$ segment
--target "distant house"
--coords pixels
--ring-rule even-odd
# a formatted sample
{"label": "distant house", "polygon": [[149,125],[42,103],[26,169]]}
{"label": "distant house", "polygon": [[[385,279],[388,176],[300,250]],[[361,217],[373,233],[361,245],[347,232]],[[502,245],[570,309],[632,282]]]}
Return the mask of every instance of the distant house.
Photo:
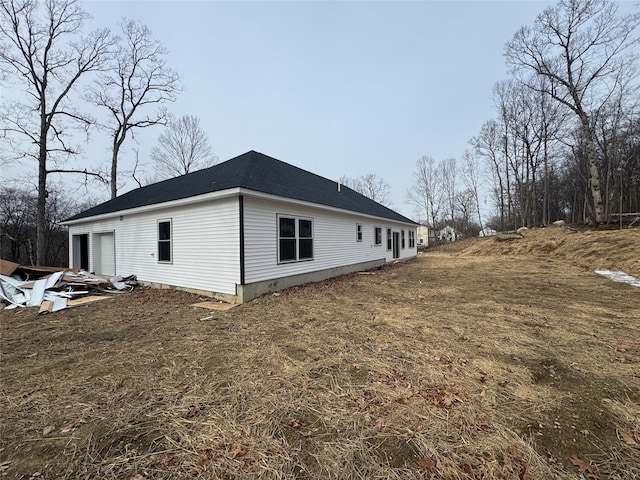
{"label": "distant house", "polygon": [[251,151],[212,167],[136,189],[67,219],[70,245],[69,263],[71,267],[85,269],[100,275],[135,274],[141,282],[157,286],[178,287],[230,301],[245,302],[265,293],[350,272],[368,269],[398,259],[407,259],[416,256],[416,223],[396,212],[338,183],[257,152]]}
{"label": "distant house", "polygon": [[445,225],[445,226],[437,231],[436,236],[438,243],[451,243],[456,241],[462,237],[461,233],[449,225]]}
{"label": "distant house", "polygon": [[435,245],[437,242],[436,233],[435,229],[426,225],[419,225],[417,228],[418,248],[424,248]]}
{"label": "distant house", "polygon": [[480,237],[484,237],[495,236],[497,233],[498,232],[494,229],[490,227],[486,227],[480,231],[479,234]]}

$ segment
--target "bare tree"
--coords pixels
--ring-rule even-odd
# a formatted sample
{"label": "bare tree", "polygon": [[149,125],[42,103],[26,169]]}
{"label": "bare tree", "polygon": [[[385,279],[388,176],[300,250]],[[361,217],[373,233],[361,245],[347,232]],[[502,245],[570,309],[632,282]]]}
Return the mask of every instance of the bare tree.
{"label": "bare tree", "polygon": [[457,167],[455,158],[449,158],[442,161],[440,166],[443,192],[444,197],[448,211],[450,215],[450,220],[453,226],[455,220],[457,185],[457,172],[456,174]]}
{"label": "bare tree", "polygon": [[166,126],[168,115],[163,103],[174,101],[179,90],[179,76],[165,65],[165,58],[168,52],[158,41],[154,40],[148,27],[135,21],[123,19],[121,25],[123,39],[113,60],[114,64],[110,70],[100,75],[88,94],[88,99],[92,102],[108,111],[109,117],[107,128],[111,131],[112,141],[112,151],[110,177],[111,199],[117,196],[117,187],[119,156],[122,147],[129,134],[133,138],[135,130],[160,124]]}
{"label": "bare tree", "polygon": [[176,120],[170,122],[166,131],[158,138],[158,145],[153,148],[151,155],[157,174],[160,178],[171,178],[214,165],[217,161],[209,144],[207,134],[200,126],[200,121],[198,117],[190,115],[185,115]]}
{"label": "bare tree", "polygon": [[34,207],[36,202],[33,193],[13,187],[2,187],[0,191],[0,257],[7,260],[20,263],[34,263],[32,234],[35,233],[35,222]]}
{"label": "bare tree", "polygon": [[[632,67],[637,55],[633,47],[638,45],[637,28],[640,23],[640,13],[618,17],[616,4],[608,0],[560,0],[556,6],[548,8],[539,15],[532,26],[523,26],[505,46],[505,55],[514,72],[525,73],[524,83],[530,88],[548,95],[574,113],[579,121],[585,142],[589,176],[589,184],[592,201],[592,222],[603,224],[605,220],[595,145],[595,135],[592,116],[609,97],[621,78],[626,78],[628,70]],[[546,82],[531,82],[526,79],[532,73],[545,78]]]}
{"label": "bare tree", "polygon": [[[34,263],[34,247],[36,236],[36,212],[37,195],[28,183],[27,185],[0,188],[0,257],[17,263],[24,264]],[[62,220],[80,211],[84,208],[89,208],[92,204],[77,205],[68,195],[63,194],[58,185],[49,185],[49,192],[46,209],[47,248],[46,265],[63,266],[68,262],[68,236],[65,228],[59,224]]]}
{"label": "bare tree", "polygon": [[82,173],[86,175],[97,175],[86,171],[66,168],[50,168],[48,161],[58,159],[62,161],[79,152],[69,144],[69,133],[66,127],[75,124],[87,129],[93,124],[93,120],[70,104],[69,97],[85,74],[105,68],[113,46],[113,39],[107,29],[98,30],[80,38],[82,26],[88,15],[81,9],[77,0],[48,0],[41,2],[34,0],[1,0],[0,5],[0,68],[4,76],[12,74],[28,93],[24,101],[14,103],[14,108],[2,115],[3,131],[25,139],[29,143],[22,156],[36,159],[38,167],[36,263],[44,263],[46,258],[46,218],[47,176],[52,173]]}
{"label": "bare tree", "polygon": [[[457,214],[451,224],[451,225],[456,231],[460,233],[462,238],[469,238],[477,236],[482,229],[480,225],[476,223],[472,220],[472,216],[476,207],[476,201],[473,192],[469,189],[464,189],[466,190],[457,191],[455,195],[455,208]],[[457,234],[455,239],[460,239]]]}
{"label": "bare tree", "polygon": [[422,156],[416,163],[416,169],[414,173],[414,181],[407,193],[407,201],[416,208],[419,218],[424,218],[429,221],[432,228],[435,228],[442,204],[442,180],[440,176],[440,170],[439,166],[434,158],[429,156]]}
{"label": "bare tree", "polygon": [[371,199],[383,205],[390,206],[391,202],[390,197],[390,186],[383,179],[372,173],[368,173],[357,178],[351,178],[344,176],[340,177],[340,182],[346,186]]}
{"label": "bare tree", "polygon": [[463,158],[464,163],[463,168],[463,176],[464,184],[473,204],[472,207],[477,215],[478,223],[480,230],[483,230],[483,225],[480,208],[480,198],[479,194],[480,186],[480,178],[481,168],[478,162],[478,158],[469,151],[465,151]]}
{"label": "bare tree", "polygon": [[498,121],[494,120],[489,120],[482,126],[479,134],[471,139],[471,143],[476,153],[487,160],[489,164],[493,186],[492,191],[494,198],[499,219],[500,219],[498,227],[501,231],[505,229],[509,213],[507,209],[508,205],[507,194],[507,186],[509,181],[508,172],[502,157],[502,147],[504,143],[501,133],[501,127]]}

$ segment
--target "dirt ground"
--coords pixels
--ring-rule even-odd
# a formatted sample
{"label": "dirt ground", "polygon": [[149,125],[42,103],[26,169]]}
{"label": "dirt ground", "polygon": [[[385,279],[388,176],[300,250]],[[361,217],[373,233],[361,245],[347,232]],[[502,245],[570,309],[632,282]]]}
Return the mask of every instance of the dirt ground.
{"label": "dirt ground", "polygon": [[501,243],[492,238],[467,241],[367,274],[353,274],[267,296],[228,310],[211,310],[190,306],[202,298],[179,291],[140,289],[97,303],[39,316],[35,308],[0,312],[0,474],[3,478],[214,479],[600,479],[625,480],[640,477],[640,289],[595,275],[594,268],[620,269],[640,277],[640,230],[575,233],[564,228],[525,232],[525,239]]}

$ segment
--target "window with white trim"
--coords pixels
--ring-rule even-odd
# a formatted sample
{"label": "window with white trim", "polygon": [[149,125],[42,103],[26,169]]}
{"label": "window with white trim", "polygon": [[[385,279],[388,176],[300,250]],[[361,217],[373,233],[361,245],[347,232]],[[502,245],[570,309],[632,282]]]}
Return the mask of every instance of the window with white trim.
{"label": "window with white trim", "polygon": [[409,244],[409,248],[415,248],[415,231],[411,230],[409,230],[408,234]]}
{"label": "window with white trim", "polygon": [[167,220],[159,220],[157,224],[158,226],[158,262],[165,263],[171,263],[172,259],[172,245],[171,241],[172,233],[172,223],[171,218]]}
{"label": "window with white trim", "polygon": [[279,263],[286,263],[313,260],[313,223],[312,219],[278,215],[278,257]]}
{"label": "window with white trim", "polygon": [[358,242],[362,242],[362,225],[360,224],[356,224],[356,241]]}
{"label": "window with white trim", "polygon": [[374,227],[374,237],[375,245],[382,245],[382,228],[380,227]]}
{"label": "window with white trim", "polygon": [[401,248],[404,249],[405,249],[405,230],[401,230]]}
{"label": "window with white trim", "polygon": [[392,250],[392,232],[391,228],[387,228],[387,250],[390,251]]}

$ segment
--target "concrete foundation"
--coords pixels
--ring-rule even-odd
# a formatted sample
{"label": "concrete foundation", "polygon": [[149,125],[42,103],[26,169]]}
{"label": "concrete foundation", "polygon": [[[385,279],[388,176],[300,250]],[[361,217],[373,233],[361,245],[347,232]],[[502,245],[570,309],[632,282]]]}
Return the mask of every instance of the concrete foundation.
{"label": "concrete foundation", "polygon": [[238,285],[236,289],[237,291],[238,303],[245,303],[254,299],[264,294],[278,291],[298,285],[325,280],[334,277],[354,272],[367,270],[375,268],[385,264],[385,259],[381,259],[372,261],[349,265],[318,271],[296,275],[262,281],[244,285]]}
{"label": "concrete foundation", "polygon": [[246,303],[262,295],[286,289],[291,287],[308,283],[321,281],[330,278],[354,272],[367,270],[379,267],[385,264],[385,258],[381,259],[349,265],[318,271],[273,279],[236,286],[236,295],[208,291],[186,287],[180,287],[162,283],[139,281],[140,284],[154,288],[165,289],[175,289],[213,298],[230,303]]}

